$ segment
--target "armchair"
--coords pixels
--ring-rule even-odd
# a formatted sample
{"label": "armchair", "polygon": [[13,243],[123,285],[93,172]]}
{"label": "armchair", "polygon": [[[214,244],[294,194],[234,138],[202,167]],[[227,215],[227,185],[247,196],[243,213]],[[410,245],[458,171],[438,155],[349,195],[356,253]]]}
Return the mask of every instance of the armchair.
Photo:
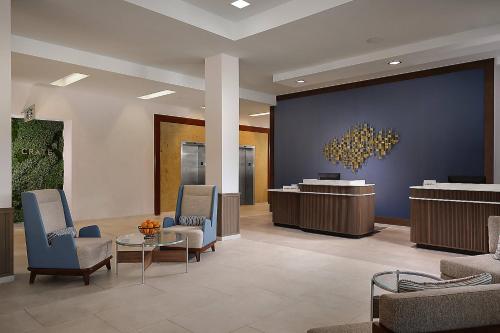
{"label": "armchair", "polygon": [[442,259],[440,262],[441,276],[446,279],[460,278],[486,272],[490,273],[493,277],[493,283],[500,284],[500,261],[493,258],[492,254],[496,251],[499,239],[500,231],[500,216],[490,216],[488,219],[488,233],[489,253],[480,255]]}
{"label": "armchair", "polygon": [[22,193],[22,201],[27,252],[30,275],[30,284],[34,283],[36,275],[59,275],[82,276],[86,285],[90,284],[90,274],[105,265],[110,271],[111,265],[112,240],[101,237],[98,226],[90,226],[79,229],[79,237],[76,238],[69,234],[55,237],[49,245],[47,234],[63,228],[74,226],[64,191],[60,190],[49,189]]}
{"label": "armchair", "polygon": [[[176,213],[174,218],[166,217],[163,222],[163,227],[187,235],[189,240],[189,252],[195,254],[199,263],[201,254],[209,248],[215,251],[217,224],[217,214],[218,194],[216,186],[206,185],[181,185],[178,192],[177,204],[176,209]],[[178,224],[180,216],[205,216],[205,222],[200,226],[187,226]]]}

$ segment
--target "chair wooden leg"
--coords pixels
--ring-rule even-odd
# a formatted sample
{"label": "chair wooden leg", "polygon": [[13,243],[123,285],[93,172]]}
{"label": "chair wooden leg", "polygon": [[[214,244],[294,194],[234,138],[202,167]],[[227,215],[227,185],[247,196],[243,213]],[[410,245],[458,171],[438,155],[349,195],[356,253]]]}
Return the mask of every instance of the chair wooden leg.
{"label": "chair wooden leg", "polygon": [[107,269],[110,270],[111,270],[111,263],[109,260],[106,264]]}
{"label": "chair wooden leg", "polygon": [[89,285],[90,281],[90,275],[88,274],[84,274],[83,277],[84,283],[85,285]]}
{"label": "chair wooden leg", "polygon": [[36,277],[36,273],[32,271],[30,273],[30,278],[29,283],[32,284],[34,283]]}
{"label": "chair wooden leg", "polygon": [[199,262],[200,262],[201,251],[197,250],[199,251],[196,251],[196,261]]}
{"label": "chair wooden leg", "polygon": [[215,244],[212,244],[211,247],[212,252],[215,252]]}

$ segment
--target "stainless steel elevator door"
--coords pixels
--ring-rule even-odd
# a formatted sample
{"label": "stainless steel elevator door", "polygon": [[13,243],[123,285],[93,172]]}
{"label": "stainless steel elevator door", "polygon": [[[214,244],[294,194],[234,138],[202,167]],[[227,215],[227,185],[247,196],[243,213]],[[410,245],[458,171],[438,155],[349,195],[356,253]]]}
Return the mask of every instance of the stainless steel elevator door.
{"label": "stainless steel elevator door", "polygon": [[181,185],[205,185],[205,148],[204,144],[191,142],[183,142],[181,146]]}
{"label": "stainless steel elevator door", "polygon": [[239,180],[240,202],[241,205],[253,205],[255,201],[254,198],[254,190],[255,152],[255,147],[249,146],[240,146],[239,153]]}

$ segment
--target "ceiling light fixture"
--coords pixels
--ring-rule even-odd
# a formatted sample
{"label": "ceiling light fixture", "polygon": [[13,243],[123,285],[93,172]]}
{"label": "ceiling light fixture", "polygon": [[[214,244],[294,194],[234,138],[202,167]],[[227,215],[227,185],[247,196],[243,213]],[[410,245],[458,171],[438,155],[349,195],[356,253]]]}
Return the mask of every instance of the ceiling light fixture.
{"label": "ceiling light fixture", "polygon": [[297,80],[296,82],[300,84],[305,83],[305,80],[301,79]]}
{"label": "ceiling light fixture", "polygon": [[205,110],[206,108],[206,106],[201,106],[201,109]]}
{"label": "ceiling light fixture", "polygon": [[231,3],[231,5],[240,9],[242,9],[250,5],[251,4],[246,1],[242,0],[238,0]]}
{"label": "ceiling light fixture", "polygon": [[164,90],[162,91],[161,91],[138,97],[140,99],[146,100],[155,98],[167,95],[173,94],[176,92],[174,91],[168,90]]}
{"label": "ceiling light fixture", "polygon": [[387,63],[390,65],[398,65],[402,63],[401,61],[397,60],[393,60]]}
{"label": "ceiling light fixture", "polygon": [[72,74],[50,83],[51,85],[56,86],[63,87],[81,80],[88,77],[89,75],[78,73],[72,73]]}
{"label": "ceiling light fixture", "polygon": [[248,116],[252,117],[255,117],[268,115],[271,113],[269,112],[265,112],[261,113],[251,114]]}

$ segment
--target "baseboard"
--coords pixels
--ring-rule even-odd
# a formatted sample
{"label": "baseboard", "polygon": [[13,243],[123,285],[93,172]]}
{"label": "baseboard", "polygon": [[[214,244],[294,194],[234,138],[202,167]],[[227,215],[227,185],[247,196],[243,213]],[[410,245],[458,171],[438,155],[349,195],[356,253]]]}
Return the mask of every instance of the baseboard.
{"label": "baseboard", "polygon": [[388,217],[376,216],[375,219],[375,223],[385,224],[399,226],[405,226],[409,227],[410,225],[410,223],[408,219],[396,218]]}
{"label": "baseboard", "polygon": [[241,234],[235,234],[233,235],[224,236],[220,237],[218,235],[217,240],[220,241],[225,241],[230,240],[239,239],[241,238]]}
{"label": "baseboard", "polygon": [[0,277],[0,284],[5,283],[9,283],[14,281],[15,277],[14,275],[8,275],[10,276],[6,276]]}

